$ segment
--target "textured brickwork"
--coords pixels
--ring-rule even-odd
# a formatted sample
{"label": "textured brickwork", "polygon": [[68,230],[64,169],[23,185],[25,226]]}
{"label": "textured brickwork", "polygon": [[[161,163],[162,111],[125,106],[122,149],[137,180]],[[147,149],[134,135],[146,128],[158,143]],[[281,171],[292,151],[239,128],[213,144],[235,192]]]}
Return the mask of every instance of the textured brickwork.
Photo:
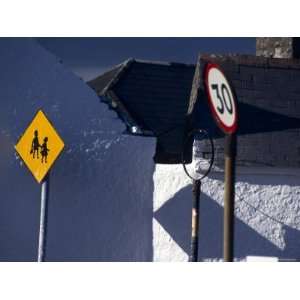
{"label": "textured brickwork", "polygon": [[[264,166],[289,167],[300,167],[300,60],[282,59],[274,59],[251,56],[215,56],[203,55],[201,58],[201,66],[205,65],[209,61],[213,61],[221,65],[226,75],[232,82],[237,94],[239,110],[238,157],[239,165]],[[217,161],[221,162],[223,157],[223,151],[224,143],[223,138],[215,140],[216,145]]]}
{"label": "textured brickwork", "polygon": [[300,56],[299,38],[285,37],[262,37],[256,39],[256,54],[259,56],[278,58],[299,58]]}

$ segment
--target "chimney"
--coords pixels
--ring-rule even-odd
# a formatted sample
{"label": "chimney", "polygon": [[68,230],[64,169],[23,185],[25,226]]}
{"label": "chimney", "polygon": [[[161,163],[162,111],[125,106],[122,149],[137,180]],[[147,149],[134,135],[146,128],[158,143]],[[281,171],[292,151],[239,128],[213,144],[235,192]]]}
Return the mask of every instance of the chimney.
{"label": "chimney", "polygon": [[269,57],[276,58],[300,58],[300,38],[288,37],[261,37],[256,39],[256,55],[259,56]]}

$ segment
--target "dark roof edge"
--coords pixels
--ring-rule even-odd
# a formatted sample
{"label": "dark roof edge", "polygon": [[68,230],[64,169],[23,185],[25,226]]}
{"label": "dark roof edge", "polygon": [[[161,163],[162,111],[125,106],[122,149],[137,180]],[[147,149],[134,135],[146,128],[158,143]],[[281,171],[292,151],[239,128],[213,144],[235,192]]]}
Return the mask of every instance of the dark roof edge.
{"label": "dark roof edge", "polygon": [[268,58],[260,56],[253,55],[237,54],[201,54],[200,56],[201,60],[206,60],[214,62],[215,61],[226,63],[233,63],[243,65],[261,67],[283,68],[296,69],[300,69],[300,59],[282,58]]}
{"label": "dark roof edge", "polygon": [[102,93],[97,93],[99,97],[100,96],[104,96],[106,95],[108,91],[112,89],[114,85],[116,85],[122,75],[124,75],[124,72],[130,67],[133,62],[145,64],[161,65],[170,66],[180,66],[191,67],[195,67],[195,65],[193,64],[188,64],[176,62],[172,62],[154,61],[139,59],[130,58],[125,61],[117,65],[98,76],[97,77],[86,82],[89,86],[93,86],[93,82],[97,81],[97,79],[111,72],[116,69],[120,68],[116,73],[113,78],[112,78],[101,92]]}
{"label": "dark roof edge", "polygon": [[[107,92],[113,88],[117,83],[122,75],[124,75],[124,72],[130,67],[132,63],[136,62],[137,63],[151,64],[155,65],[176,66],[195,67],[195,65],[193,64],[189,64],[174,62],[170,62],[154,61],[138,59],[130,58],[124,62],[120,64],[115,66],[114,68],[109,70],[101,75],[99,76],[102,76],[115,69],[121,66],[120,70],[119,70],[99,95],[100,96],[106,96]],[[91,81],[98,79],[96,78]]]}
{"label": "dark roof edge", "polygon": [[[134,60],[134,59],[131,58],[116,66],[115,68],[119,66],[121,66],[120,70],[118,71],[108,84],[103,90],[99,96],[107,96],[107,94],[112,87],[117,83],[121,76],[122,75],[123,75],[125,70],[127,70]],[[109,71],[108,71],[101,75],[102,76],[111,71],[110,69]]]}
{"label": "dark roof edge", "polygon": [[[139,131],[141,129],[136,122],[113,89],[115,85],[119,82],[120,79],[124,74],[136,60],[131,57],[122,63],[107,71],[101,75],[87,83],[87,84],[91,86],[90,82],[96,81],[100,77],[114,70],[115,69],[120,68],[113,77],[108,83],[103,90],[99,93],[96,92],[101,101],[109,105],[110,108],[114,110],[125,125],[127,129],[127,132],[132,134],[139,135]],[[128,128],[135,127],[139,130],[135,133]],[[150,136],[153,136],[153,133],[148,131],[144,133]]]}
{"label": "dark roof edge", "polygon": [[139,59],[134,59],[132,60],[138,63],[152,64],[157,65],[174,66],[182,66],[191,67],[195,67],[195,64],[190,64],[178,62],[171,62],[159,61],[155,61]]}

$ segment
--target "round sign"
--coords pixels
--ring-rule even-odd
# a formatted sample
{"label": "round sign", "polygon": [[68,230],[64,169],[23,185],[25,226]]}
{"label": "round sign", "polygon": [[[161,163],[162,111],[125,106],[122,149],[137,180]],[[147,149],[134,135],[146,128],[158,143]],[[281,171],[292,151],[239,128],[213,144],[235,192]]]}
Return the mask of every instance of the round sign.
{"label": "round sign", "polygon": [[232,89],[229,83],[224,74],[218,65],[211,63],[207,63],[205,70],[205,87],[209,102],[213,115],[216,120],[219,127],[226,133],[234,133],[237,128],[237,110],[235,101],[235,97]]}

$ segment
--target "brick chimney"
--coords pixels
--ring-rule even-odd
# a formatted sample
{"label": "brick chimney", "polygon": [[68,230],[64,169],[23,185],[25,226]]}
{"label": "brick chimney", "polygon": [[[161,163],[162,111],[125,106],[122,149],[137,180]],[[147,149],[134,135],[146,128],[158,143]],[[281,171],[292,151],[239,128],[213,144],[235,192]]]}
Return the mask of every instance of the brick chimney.
{"label": "brick chimney", "polygon": [[278,58],[300,58],[300,38],[288,37],[261,37],[256,39],[256,55],[259,56]]}

